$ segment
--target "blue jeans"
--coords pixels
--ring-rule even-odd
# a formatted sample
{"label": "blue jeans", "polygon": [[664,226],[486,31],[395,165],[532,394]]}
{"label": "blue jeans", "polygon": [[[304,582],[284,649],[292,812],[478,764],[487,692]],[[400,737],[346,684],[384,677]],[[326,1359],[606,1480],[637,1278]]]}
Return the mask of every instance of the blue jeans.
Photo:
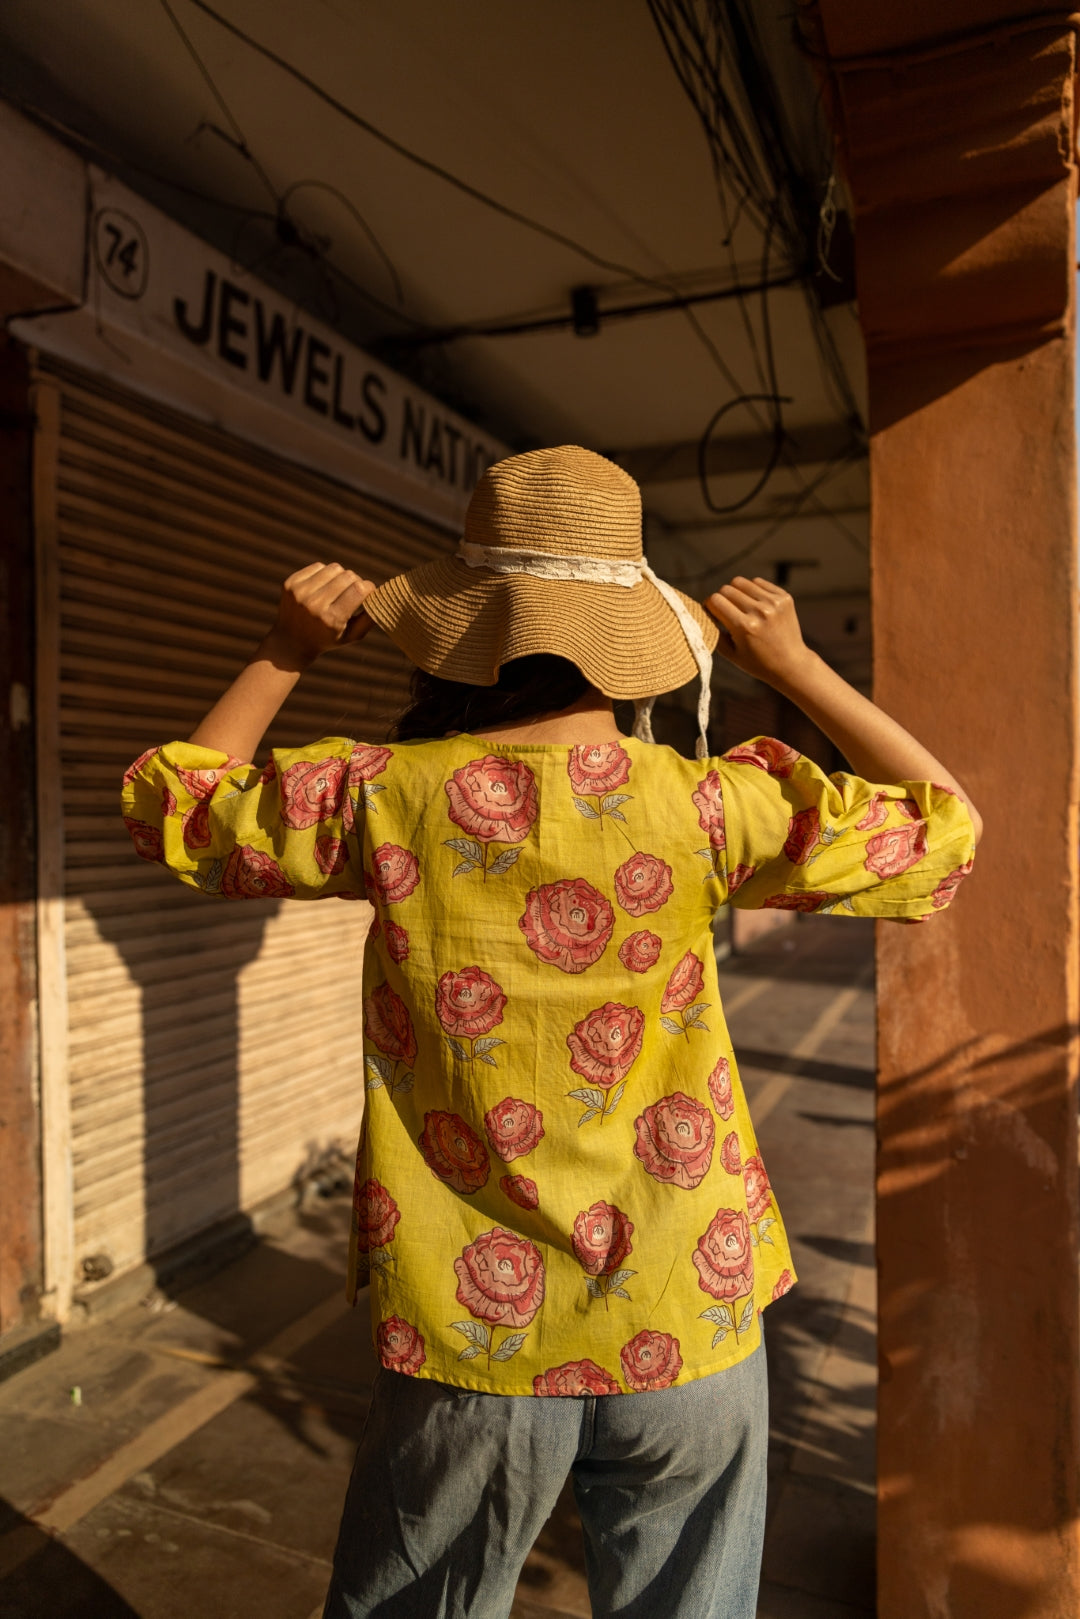
{"label": "blue jeans", "polygon": [[523,1562],[551,1512],[569,1472],[584,1529],[589,1589],[594,1619],[754,1619],[765,1517],[768,1402],[764,1347],[736,1366],[678,1388],[620,1396],[546,1397],[479,1394],[394,1373],[380,1373],[345,1504],[323,1619],[508,1619]]}

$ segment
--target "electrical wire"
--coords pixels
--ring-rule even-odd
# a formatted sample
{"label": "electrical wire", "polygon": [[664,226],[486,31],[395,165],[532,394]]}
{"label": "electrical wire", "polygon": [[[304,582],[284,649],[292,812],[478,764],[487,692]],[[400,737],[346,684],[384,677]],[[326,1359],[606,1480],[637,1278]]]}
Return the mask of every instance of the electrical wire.
{"label": "electrical wire", "polygon": [[[781,216],[783,194],[779,186],[768,187],[742,123],[723,84],[722,15],[714,2],[705,4],[712,34],[703,33],[689,0],[647,0],[670,63],[696,111],[708,143],[725,216],[725,240],[730,249],[736,221],[745,210],[764,227],[763,263],[766,275],[773,237]],[[600,254],[569,235],[503,202],[388,134],[204,0],[188,0],[218,25],[308,90],[338,114],[390,150],[512,222],[554,241],[605,271],[672,294],[670,283]],[[735,394],[711,419],[699,446],[699,468],[704,468],[708,442],[722,413],[742,403],[772,434],[775,447],[762,477],[750,495],[726,508],[713,503],[702,478],[706,506],[716,512],[739,510],[761,492],[779,461],[787,458],[797,478],[802,476],[786,451],[781,396],[776,378],[767,289],[761,289],[762,358],[740,288],[736,293],[762,387],[755,393],[746,392],[691,308],[683,308],[684,317]],[[160,0],[234,131],[237,148],[252,164],[275,199],[279,221],[284,213],[280,197],[250,151],[243,133],[214,79],[177,20],[167,0]],[[391,313],[383,303],[333,267],[334,272],[383,311]],[[753,406],[764,401],[772,405],[772,422],[764,423]],[[727,176],[736,195],[736,214],[731,218],[724,181]],[[378,242],[374,243],[399,290],[400,280]],[[300,247],[311,254],[313,249],[294,225]],[[371,240],[374,236],[357,210],[354,215]],[[324,182],[312,181],[333,191],[349,206],[348,199]],[[804,491],[808,500],[818,485],[814,483]],[[785,219],[784,235],[790,237],[790,226]]]}
{"label": "electrical wire", "polygon": [[[690,575],[666,575],[669,582],[684,590],[693,591],[712,578],[725,573],[734,565],[754,553],[785,525],[801,515],[807,504],[818,504],[816,492],[858,458],[848,449],[833,457],[815,476],[798,491],[790,507],[771,521],[746,544],[726,557],[711,562],[707,568]],[[869,548],[853,531],[842,525],[846,536],[855,548],[865,556]],[[840,522],[827,508],[821,505],[821,514]]]}
{"label": "electrical wire", "polygon": [[240,126],[207,66],[180,22],[168,0],[158,0],[161,6],[232,130],[237,149],[247,160],[274,202],[275,210],[280,210],[280,196],[265,170],[252,151]]}
{"label": "electrical wire", "polygon": [[709,444],[716,427],[728,412],[737,406],[761,402],[769,403],[778,410],[782,403],[793,403],[791,397],[780,398],[769,394],[741,396],[729,401],[714,413],[698,443],[697,450],[697,468],[699,485],[706,508],[716,515],[728,515],[743,509],[756,499],[770,479],[784,450],[784,435],[782,423],[778,415],[773,432],[773,447],[762,472],[750,491],[738,500],[722,506],[713,500],[709,486],[707,461]]}
{"label": "electrical wire", "polygon": [[[380,312],[397,319],[404,300],[402,285],[396,268],[372,229],[359,210],[339,188],[318,178],[296,181],[283,192],[278,190],[252,150],[243,129],[203,57],[180,22],[169,0],[158,1],[231,129],[231,136],[213,124],[204,125],[225,140],[248,162],[273,201],[274,231],[281,249],[297,249],[316,265],[330,307],[328,318],[333,325],[339,325],[340,310],[332,277],[343,283]],[[287,208],[290,197],[305,187],[320,188],[332,195],[349,211],[368,238],[390,276],[397,305],[396,310],[334,264],[315,234],[298,223]],[[249,273],[258,273],[272,263],[274,248],[270,247],[254,263],[244,264]],[[237,256],[238,230],[234,235],[234,260]],[[416,326],[421,323],[409,319],[409,324]]]}
{"label": "electrical wire", "polygon": [[347,195],[336,186],[323,180],[314,178],[299,180],[290,185],[282,194],[280,201],[281,208],[286,209],[290,198],[301,189],[319,189],[334,197],[351,215],[365,234],[384,265],[393,286],[396,303],[400,306],[404,303],[404,294],[401,280],[396,267],[370,225]]}
{"label": "electrical wire", "polygon": [[173,177],[165,175],[128,155],[119,153],[71,126],[34,104],[12,97],[12,104],[29,119],[54,131],[68,143],[80,149],[91,158],[100,160],[116,172],[122,173],[125,169],[194,200],[237,214],[272,222],[275,216],[269,210],[244,206],[229,199],[214,195]]}
{"label": "electrical wire", "polygon": [[[779,227],[791,262],[806,261],[806,245],[797,212],[789,203],[796,190],[794,167],[786,156],[787,141],[774,107],[767,71],[760,62],[751,24],[741,16],[738,0],[704,0],[704,21],[699,20],[694,0],[648,0],[649,8],[677,77],[691,100],[708,140],[727,246],[733,237],[724,179],[735,177],[739,209],[749,203],[759,222],[764,221],[760,313],[762,344],[759,352],[748,307],[743,305],[743,321],[762,392],[774,402],[772,467],[782,461],[799,484],[803,485],[802,473],[786,445],[783,424],[783,397],[777,381],[766,280],[773,234]],[[804,274],[805,302],[824,378],[838,410],[851,425],[861,430],[857,408],[832,335],[808,279]],[[725,54],[734,54],[740,63],[735,79],[745,102],[743,119],[739,118],[721,83]],[[761,131],[760,145],[769,172],[766,178],[741,134],[744,120]],[[717,511],[703,475],[706,442],[716,426],[713,418],[699,445],[699,479],[706,508]],[[806,495],[850,542],[859,543],[851,531],[814,496],[812,488]],[[703,95],[714,100],[712,112],[701,103]],[[765,475],[756,487],[759,494],[769,480]],[[818,207],[818,224],[824,205]]]}
{"label": "electrical wire", "polygon": [[[441,180],[478,203],[517,224],[562,246],[598,268],[645,286],[677,296],[678,288],[662,277],[652,276],[596,252],[567,233],[559,230],[490,195],[433,160],[413,150],[350,107],[308,75],[221,13],[206,0],[187,1],[212,18],[226,31],[302,86],[347,121],[408,162]],[[718,369],[734,392],[742,393],[741,386],[713,340],[691,309],[684,309],[684,317]]]}

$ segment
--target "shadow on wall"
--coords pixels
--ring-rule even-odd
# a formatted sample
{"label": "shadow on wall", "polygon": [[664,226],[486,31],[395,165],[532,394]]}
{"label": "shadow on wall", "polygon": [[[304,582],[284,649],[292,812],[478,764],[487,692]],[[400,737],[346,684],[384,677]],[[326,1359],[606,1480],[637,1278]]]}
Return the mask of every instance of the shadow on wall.
{"label": "shadow on wall", "polygon": [[[190,1274],[191,1243],[210,1234],[220,1263],[254,1240],[251,1220],[241,1212],[241,973],[260,956],[266,931],[281,902],[247,905],[210,901],[158,871],[135,870],[146,886],[147,903],[134,918],[128,906],[119,915],[109,901],[88,900],[86,908],[100,937],[114,947],[135,990],[126,1022],[138,1030],[138,1071],[141,1075],[141,1172],[130,1151],[125,1203],[140,1180],[142,1236],[134,1229],[116,1238],[123,1266],[137,1243],[157,1270],[157,1284],[167,1289],[174,1274]],[[100,1254],[82,1255],[85,1281],[106,1281],[113,1260],[107,1239]],[[101,1229],[109,1231],[110,1213],[104,1205],[97,1214]],[[127,844],[122,827],[117,842]]]}
{"label": "shadow on wall", "polygon": [[[879,1088],[878,1198],[881,1350],[878,1374],[890,1421],[881,1428],[879,1492],[946,1547],[949,1612],[1021,1619],[1047,1611],[1037,1572],[1053,1545],[1071,1542],[1075,1529],[1069,1444],[1034,1455],[1024,1402],[1049,1414],[1070,1409],[1074,1367],[1062,1356],[1043,1387],[1024,1386],[1023,1338],[1034,1330],[1062,1347],[1075,1339],[1070,1282],[1036,1300],[1023,1266],[1037,1246],[1039,1275],[1070,1277],[1075,1261],[1075,1193],[1072,1223],[1040,1218],[1037,1204],[1015,1202],[1022,1183],[1052,1192],[1063,1171],[1075,1181],[1075,1159],[1060,1160],[1053,1147],[1075,1132],[1075,1094],[1065,1082],[1076,1029],[1063,1024],[1032,1040],[1000,1045],[989,1035],[958,1042],[941,1058],[912,1069]],[[1015,1419],[984,1434],[982,1472],[971,1471],[972,1451],[947,1442],[966,1404],[971,1425],[987,1410],[1015,1411]],[[934,1454],[944,1482],[930,1521],[911,1475],[907,1448],[914,1433]],[[1000,1287],[995,1300],[976,1273],[987,1263],[985,1251],[971,1256],[972,1285],[965,1285],[965,1251],[974,1231],[982,1230],[1000,1258]],[[1034,1319],[1014,1313],[1025,1302],[1039,1311]],[[1041,1482],[1048,1473],[1057,1480],[1053,1496]],[[1039,1487],[1024,1489],[1029,1470]],[[942,1515],[941,1499],[956,1503]]]}

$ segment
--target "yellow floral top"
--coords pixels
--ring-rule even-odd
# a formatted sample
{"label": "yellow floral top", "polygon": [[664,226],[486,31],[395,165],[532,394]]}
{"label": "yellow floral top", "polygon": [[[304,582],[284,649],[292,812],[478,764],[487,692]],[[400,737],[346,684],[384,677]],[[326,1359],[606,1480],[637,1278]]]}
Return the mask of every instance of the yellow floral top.
{"label": "yellow floral top", "polygon": [[785,1230],[754,1135],[721,1008],[710,926],[722,904],[923,921],[950,903],[974,856],[967,809],[950,791],[921,782],[876,787],[845,773],[830,777],[782,743],[763,737],[702,763],[632,739],[590,746],[506,745],[466,735],[381,748],[334,737],[276,755],[264,770],[179,742],[142,756],[125,776],[124,815],[138,852],[218,899],[369,897],[376,913],[363,970],[363,1044],[356,1049],[356,1081],[368,1091],[357,1161],[350,1285],[370,1273],[375,1345],[384,1367],[485,1392],[548,1395],[657,1390],[738,1363],[759,1344],[761,1311],[795,1281]]}

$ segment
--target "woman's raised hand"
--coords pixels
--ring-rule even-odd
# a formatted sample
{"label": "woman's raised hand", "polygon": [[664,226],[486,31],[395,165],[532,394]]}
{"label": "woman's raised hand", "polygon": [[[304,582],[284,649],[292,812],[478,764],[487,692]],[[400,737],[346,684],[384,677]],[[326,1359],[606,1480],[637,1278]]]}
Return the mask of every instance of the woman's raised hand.
{"label": "woman's raised hand", "polygon": [[275,624],[269,638],[275,645],[302,662],[309,662],[333,646],[349,644],[363,638],[373,621],[361,611],[363,602],[378,587],[337,563],[312,563],[292,574],[284,583]]}
{"label": "woman's raised hand", "polygon": [[745,672],[771,685],[785,687],[798,685],[800,675],[815,656],[804,642],[793,599],[787,591],[765,579],[738,576],[704,601],[704,605],[722,627],[718,650],[730,661]]}

